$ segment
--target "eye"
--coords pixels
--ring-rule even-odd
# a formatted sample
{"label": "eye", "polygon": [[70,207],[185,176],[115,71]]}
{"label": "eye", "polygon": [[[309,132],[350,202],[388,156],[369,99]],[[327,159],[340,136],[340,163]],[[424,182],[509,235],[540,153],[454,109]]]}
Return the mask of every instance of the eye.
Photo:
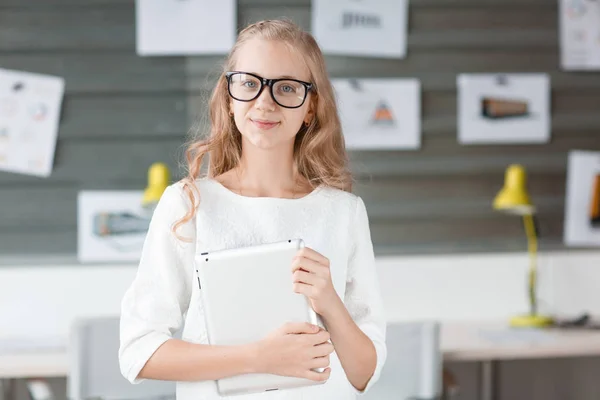
{"label": "eye", "polygon": [[255,81],[251,80],[246,80],[242,82],[242,86],[246,87],[251,89],[256,88],[257,84]]}
{"label": "eye", "polygon": [[289,85],[282,85],[280,89],[282,91],[285,93],[291,93],[295,92],[295,88],[293,86]]}

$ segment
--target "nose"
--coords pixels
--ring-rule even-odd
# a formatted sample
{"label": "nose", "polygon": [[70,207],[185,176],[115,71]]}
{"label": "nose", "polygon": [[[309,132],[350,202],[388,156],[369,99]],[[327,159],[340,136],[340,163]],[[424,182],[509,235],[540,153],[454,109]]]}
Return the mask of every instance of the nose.
{"label": "nose", "polygon": [[271,95],[270,86],[265,85],[262,92],[259,96],[255,101],[255,107],[259,109],[274,111],[276,103],[275,102]]}

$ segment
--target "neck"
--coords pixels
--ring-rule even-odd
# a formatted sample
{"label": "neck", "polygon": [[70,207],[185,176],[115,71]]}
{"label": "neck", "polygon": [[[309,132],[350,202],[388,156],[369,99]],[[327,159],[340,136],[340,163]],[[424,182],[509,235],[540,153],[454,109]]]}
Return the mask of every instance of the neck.
{"label": "neck", "polygon": [[277,149],[264,150],[251,145],[243,144],[243,149],[240,164],[236,171],[237,175],[239,188],[245,194],[254,196],[277,197],[293,197],[297,191],[298,178],[296,169],[293,158],[293,144]]}

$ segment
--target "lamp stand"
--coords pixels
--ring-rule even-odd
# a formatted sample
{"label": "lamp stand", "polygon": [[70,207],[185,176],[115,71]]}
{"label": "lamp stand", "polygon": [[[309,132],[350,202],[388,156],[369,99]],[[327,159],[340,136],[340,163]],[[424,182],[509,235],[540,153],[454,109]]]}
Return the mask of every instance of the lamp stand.
{"label": "lamp stand", "polygon": [[528,284],[529,314],[512,317],[509,324],[514,327],[547,327],[553,323],[552,317],[539,315],[537,311],[537,246],[537,235],[533,220],[532,214],[524,214],[523,220],[528,243],[529,264],[528,277]]}

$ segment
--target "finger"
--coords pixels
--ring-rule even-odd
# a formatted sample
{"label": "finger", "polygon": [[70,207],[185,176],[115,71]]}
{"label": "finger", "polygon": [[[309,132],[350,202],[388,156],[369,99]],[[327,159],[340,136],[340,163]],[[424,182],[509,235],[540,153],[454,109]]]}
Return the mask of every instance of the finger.
{"label": "finger", "polygon": [[322,344],[327,343],[330,339],[330,333],[324,330],[322,330],[317,333],[315,333],[311,335],[307,335],[310,344],[314,346],[318,346]]}
{"label": "finger", "polygon": [[302,294],[307,297],[312,298],[315,296],[315,290],[316,290],[315,286],[308,284],[299,282],[295,282],[294,284],[293,282],[293,290],[295,293]]}
{"label": "finger", "polygon": [[329,367],[330,363],[330,359],[328,355],[326,356],[313,358],[309,363],[311,369],[324,368]]}
{"label": "finger", "polygon": [[322,382],[327,380],[330,376],[331,368],[327,367],[323,372],[318,372],[310,370],[305,373],[304,377],[311,380],[316,381]]}
{"label": "finger", "polygon": [[323,357],[328,356],[333,353],[334,349],[334,347],[331,343],[327,342],[320,344],[313,347],[309,353],[313,358]]}
{"label": "finger", "polygon": [[313,260],[306,258],[299,257],[295,259],[292,263],[292,272],[299,270],[303,270],[308,272],[313,273],[321,277],[327,277],[329,274],[329,267],[325,265],[319,263]]}
{"label": "finger", "polygon": [[297,254],[297,256],[302,256],[315,261],[319,263],[324,265],[329,266],[329,259],[324,256],[311,248],[307,247],[303,247]]}
{"label": "finger", "polygon": [[298,270],[296,270],[293,274],[292,276],[293,282],[306,283],[304,284],[315,285],[323,278],[321,278],[315,274]]}
{"label": "finger", "polygon": [[319,326],[310,323],[304,322],[290,322],[285,324],[284,324],[282,328],[284,333],[291,334],[297,334],[310,333],[315,334],[319,332],[320,328]]}

